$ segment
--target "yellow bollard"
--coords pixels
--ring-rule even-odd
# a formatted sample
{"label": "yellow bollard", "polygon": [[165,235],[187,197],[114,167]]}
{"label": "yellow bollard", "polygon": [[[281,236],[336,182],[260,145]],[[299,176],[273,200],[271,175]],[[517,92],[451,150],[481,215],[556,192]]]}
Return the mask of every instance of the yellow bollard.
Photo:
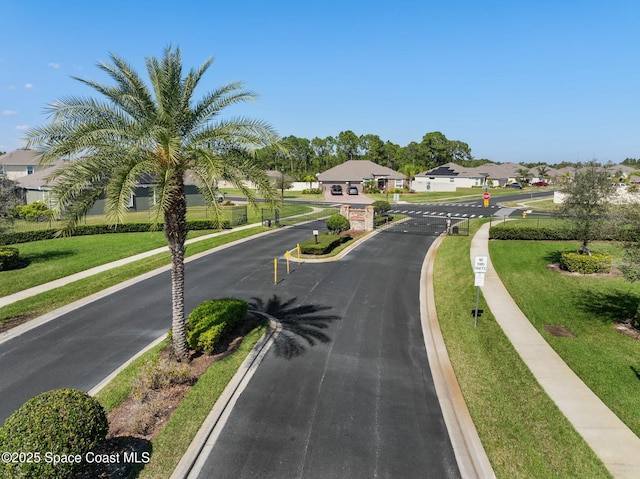
{"label": "yellow bollard", "polygon": [[285,252],[286,264],[287,274],[291,273],[290,272],[290,263],[289,261],[290,257],[290,253],[288,250]]}
{"label": "yellow bollard", "polygon": [[277,284],[277,265],[278,261],[277,258],[274,258],[274,284]]}
{"label": "yellow bollard", "polygon": [[296,248],[297,250],[298,264],[300,264],[301,250],[300,244],[297,244]]}
{"label": "yellow bollard", "polygon": [[528,212],[524,211],[522,213],[522,218],[525,219],[526,219],[527,213]]}

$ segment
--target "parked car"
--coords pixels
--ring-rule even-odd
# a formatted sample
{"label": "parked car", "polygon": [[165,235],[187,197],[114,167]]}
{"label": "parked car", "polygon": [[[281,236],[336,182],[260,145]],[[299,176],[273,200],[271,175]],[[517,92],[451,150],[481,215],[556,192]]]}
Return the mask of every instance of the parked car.
{"label": "parked car", "polygon": [[343,193],[342,186],[340,185],[333,185],[331,188],[331,194],[334,195],[342,195]]}
{"label": "parked car", "polygon": [[354,186],[350,186],[347,191],[348,195],[358,195],[358,188]]}
{"label": "parked car", "polygon": [[518,182],[514,182],[512,183],[506,184],[506,187],[521,189],[524,187]]}
{"label": "parked car", "polygon": [[548,186],[548,183],[545,181],[538,181],[533,183],[532,182],[532,186],[543,187]]}

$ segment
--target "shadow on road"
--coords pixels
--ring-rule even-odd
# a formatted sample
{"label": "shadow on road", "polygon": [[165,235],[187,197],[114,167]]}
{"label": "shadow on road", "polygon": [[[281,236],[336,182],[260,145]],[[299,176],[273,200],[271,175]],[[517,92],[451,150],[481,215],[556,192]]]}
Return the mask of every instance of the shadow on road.
{"label": "shadow on road", "polygon": [[296,297],[283,301],[278,295],[274,295],[265,302],[262,298],[252,298],[249,304],[249,309],[265,313],[277,319],[282,324],[282,330],[275,340],[275,351],[277,355],[290,359],[301,355],[305,352],[306,346],[313,346],[318,343],[328,343],[331,339],[323,330],[327,329],[331,322],[342,319],[338,316],[320,313],[331,308],[312,304],[295,306]]}

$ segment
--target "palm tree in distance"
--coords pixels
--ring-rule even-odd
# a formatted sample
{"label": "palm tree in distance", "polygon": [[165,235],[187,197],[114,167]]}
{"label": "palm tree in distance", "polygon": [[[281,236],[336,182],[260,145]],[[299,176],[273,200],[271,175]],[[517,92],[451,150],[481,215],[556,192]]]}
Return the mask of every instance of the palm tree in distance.
{"label": "palm tree in distance", "polygon": [[140,180],[152,178],[156,186],[155,204],[151,212],[153,225],[162,224],[171,254],[173,348],[178,359],[189,360],[189,354],[185,336],[184,287],[184,258],[187,229],[186,218],[187,202],[184,190],[185,175],[188,171],[195,177],[198,187],[220,224],[221,208],[215,200],[218,179],[226,179],[239,188],[255,208],[255,193],[245,187],[243,180],[250,180],[265,200],[273,205],[278,199],[278,194],[265,173],[254,160],[253,152],[258,148],[276,144],[278,139],[272,127],[261,121],[243,118],[221,119],[220,114],[224,107],[254,99],[255,95],[238,82],[230,83],[206,94],[197,102],[193,97],[194,91],[214,59],[209,59],[198,69],[183,76],[180,49],[168,46],[161,58],[147,57],[146,65],[149,81],[148,86],[131,66],[115,55],[110,55],[111,63],[101,63],[97,66],[113,80],[113,84],[105,84],[85,79],[75,78],[103,95],[100,99],[77,97],[63,98],[49,107],[51,121],[48,125],[28,130],[27,145],[43,153],[42,162],[47,164],[60,158],[72,159],[50,176],[56,202],[55,211],[67,219],[66,230],[70,232],[100,196],[105,198],[105,215],[114,224],[123,221],[134,189]]}

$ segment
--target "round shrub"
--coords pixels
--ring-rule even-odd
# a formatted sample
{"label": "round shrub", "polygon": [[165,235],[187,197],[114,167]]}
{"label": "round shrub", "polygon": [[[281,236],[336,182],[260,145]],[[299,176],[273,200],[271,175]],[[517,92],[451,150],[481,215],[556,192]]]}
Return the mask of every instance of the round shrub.
{"label": "round shrub", "polygon": [[33,462],[10,462],[0,465],[0,477],[7,477],[64,479],[69,477],[81,464],[63,463],[54,464],[46,459],[45,454],[72,455],[79,455],[84,463],[84,455],[105,440],[108,429],[108,422],[104,409],[96,400],[84,392],[73,389],[58,389],[43,393],[27,401],[7,419],[0,431],[0,451],[14,453],[39,454],[40,462],[35,462],[36,457],[32,456]]}
{"label": "round shrub", "polygon": [[375,214],[379,214],[378,215],[387,213],[390,209],[390,204],[386,201],[382,200],[378,200],[371,204],[373,205]]}
{"label": "round shrub", "polygon": [[0,271],[3,271],[17,268],[19,265],[19,250],[15,248],[7,247],[0,247]]}
{"label": "round shrub", "polygon": [[349,219],[338,213],[333,215],[328,218],[326,223],[328,230],[335,234],[338,234],[349,229],[350,225]]}

